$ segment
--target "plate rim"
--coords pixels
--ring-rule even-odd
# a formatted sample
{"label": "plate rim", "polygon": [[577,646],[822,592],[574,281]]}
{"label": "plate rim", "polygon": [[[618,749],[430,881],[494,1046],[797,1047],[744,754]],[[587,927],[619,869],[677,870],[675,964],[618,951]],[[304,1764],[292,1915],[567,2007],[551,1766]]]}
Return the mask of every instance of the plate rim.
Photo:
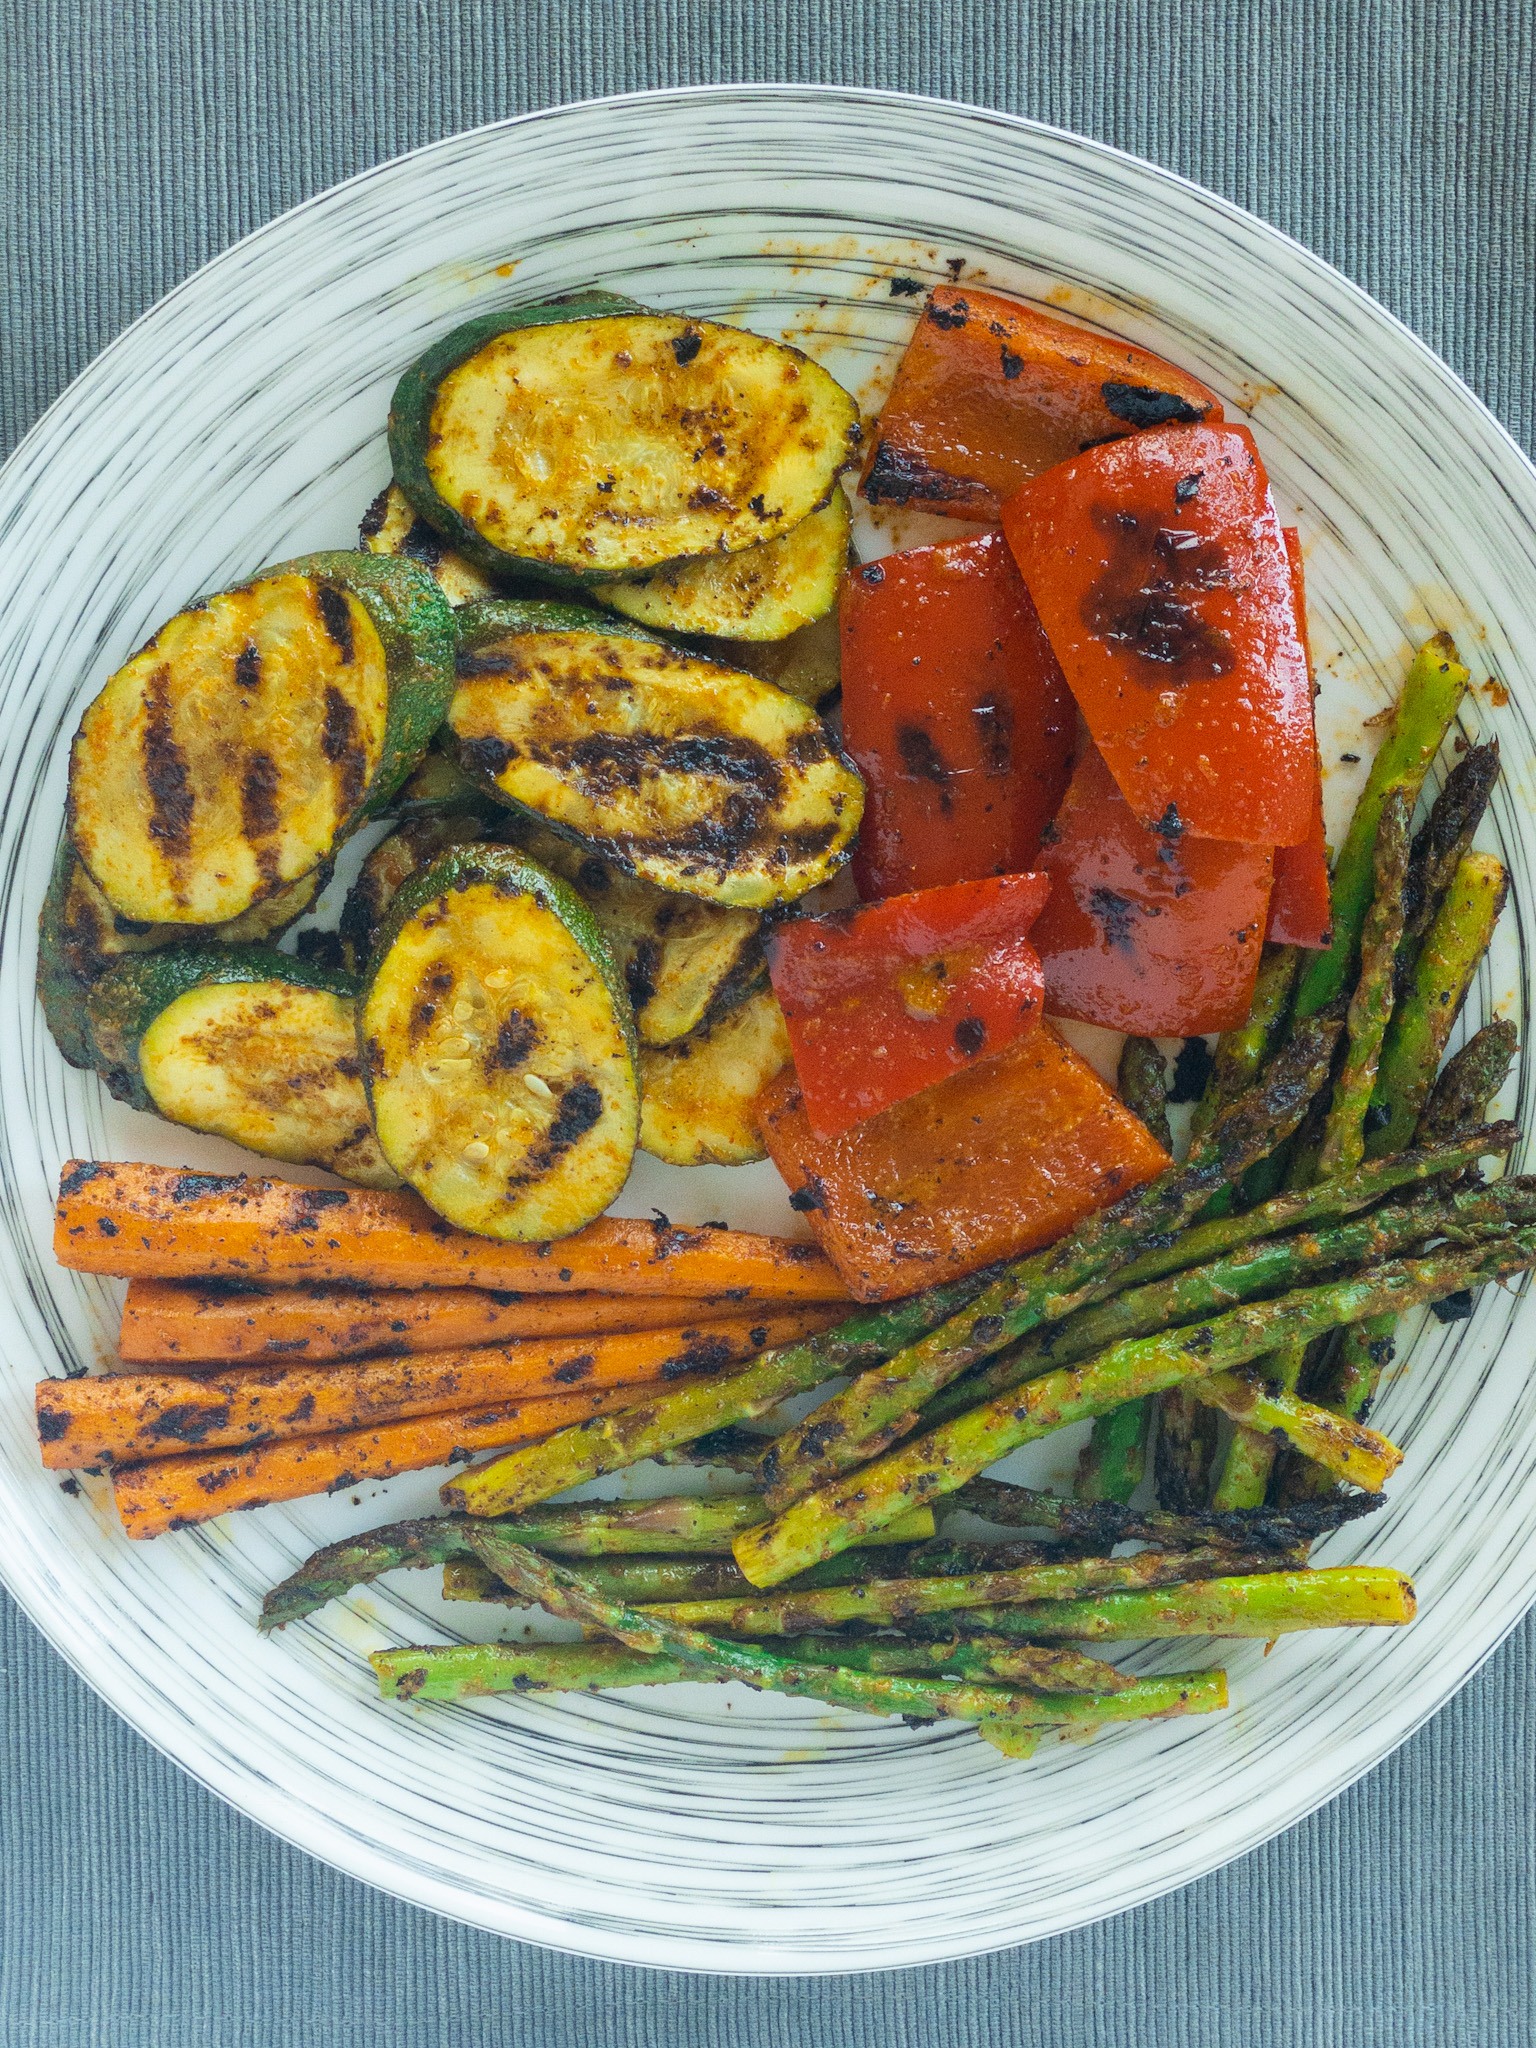
{"label": "plate rim", "polygon": [[[1399,316],[1353,279],[1287,231],[1187,175],[1065,126],[945,96],[820,82],[740,82],[645,89],[565,101],[459,129],[373,163],[295,202],[215,252],[134,317],[74,374],[26,430],[0,468],[0,482],[30,457],[33,447],[86,381],[104,372],[140,329],[258,242],[386,174],[493,134],[510,134],[584,112],[702,102],[821,101],[836,106],[916,107],[949,119],[1041,137],[1172,187],[1218,218],[1284,247],[1292,258],[1410,346],[1431,375],[1471,406],[1536,492],[1536,463],[1467,381]],[[98,1681],[73,1641],[56,1636],[48,1625],[46,1604],[26,1597],[11,1559],[0,1550],[0,1581],[49,1646],[111,1711],[169,1762],[238,1813],[314,1859],[421,1909],[492,1934],[571,1954],[634,1967],[728,1976],[826,1976],[920,1968],[1033,1944],[1068,1929],[1003,1935],[910,1960],[869,1961],[865,1955],[801,1951],[792,1963],[764,1959],[780,1942],[705,1945],[698,1937],[615,1936],[613,1929],[542,1916],[531,1907],[496,1900],[494,1925],[461,1893],[456,1903],[440,1896],[448,1887],[413,1866],[390,1866],[380,1845],[360,1840],[339,1817],[321,1821],[299,1808],[300,1826],[284,1825],[282,1798],[230,1750],[185,1761]],[[1470,1664],[1439,1686],[1408,1723],[1365,1762],[1350,1761],[1321,1789],[1237,1849],[1219,1849],[1196,1869],[1137,1882],[1132,1896],[1069,1924],[1086,1927],[1150,1904],[1252,1853],[1329,1804],[1392,1755],[1478,1673],[1536,1603],[1536,1581],[1525,1598],[1499,1619],[1495,1631]],[[667,1949],[657,1957],[632,1953],[637,1940]],[[1520,514],[1536,536],[1535,502]],[[324,1831],[328,1846],[318,1847],[310,1834]],[[862,1951],[874,1947],[875,1937],[861,1936]]]}

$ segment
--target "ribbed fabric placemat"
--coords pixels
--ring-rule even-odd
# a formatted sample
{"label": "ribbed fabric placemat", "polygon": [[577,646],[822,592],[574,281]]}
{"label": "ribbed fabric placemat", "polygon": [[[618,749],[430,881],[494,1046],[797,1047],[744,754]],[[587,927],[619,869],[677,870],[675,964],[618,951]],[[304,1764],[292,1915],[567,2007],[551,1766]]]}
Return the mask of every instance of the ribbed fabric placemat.
{"label": "ribbed fabric placemat", "polygon": [[[658,85],[768,79],[829,81],[943,94],[1057,121],[1187,173],[1294,233],[1372,291],[1444,353],[1528,447],[1536,430],[1536,211],[1532,204],[1534,15],[1516,0],[710,0],[0,0],[0,455],[122,325],[217,250],[283,208],[370,163],[474,123],[563,100]],[[1280,1841],[1156,1906],[1045,1946],[923,1972],[795,1982],[649,1975],[513,1946],[412,1911],[310,1862],[220,1806],[116,1721],[0,1596],[0,2048],[535,2048],[1512,2048],[1536,2038],[1536,1749],[1526,1732],[1536,1680],[1536,1625],[1529,1623],[1438,1719],[1363,1784]]]}

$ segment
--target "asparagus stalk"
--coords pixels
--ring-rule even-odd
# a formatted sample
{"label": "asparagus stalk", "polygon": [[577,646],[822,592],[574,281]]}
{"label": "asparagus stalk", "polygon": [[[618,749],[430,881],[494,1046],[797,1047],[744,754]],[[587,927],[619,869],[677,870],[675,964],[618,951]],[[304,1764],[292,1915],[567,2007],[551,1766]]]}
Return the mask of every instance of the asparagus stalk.
{"label": "asparagus stalk", "polygon": [[1145,1473],[1147,1438],[1152,1418],[1152,1404],[1146,1400],[1130,1402],[1094,1419],[1090,1440],[1079,1456],[1074,1489],[1080,1500],[1124,1503],[1130,1500]]}
{"label": "asparagus stalk", "polygon": [[1299,1020],[1318,1015],[1335,1002],[1355,977],[1364,920],[1373,894],[1374,859],[1380,813],[1389,791],[1402,789],[1411,809],[1429,769],[1454,720],[1470,677],[1449,634],[1440,632],[1419,650],[1397,701],[1391,727],[1377,753],[1334,866],[1331,891],[1332,941],[1327,949],[1309,955],[1298,979],[1292,1015]]}
{"label": "asparagus stalk", "polygon": [[[1192,1140],[1207,1131],[1221,1110],[1247,1089],[1270,1054],[1287,1017],[1302,956],[1296,948],[1271,946],[1264,948],[1246,1023],[1222,1034],[1218,1039],[1211,1074],[1191,1121]],[[1223,1189],[1213,1197],[1213,1205],[1227,1201],[1232,1191]]]}
{"label": "asparagus stalk", "polygon": [[1489,942],[1507,894],[1507,875],[1494,857],[1474,853],[1464,856],[1428,933],[1414,973],[1412,986],[1394,1014],[1383,1046],[1372,1106],[1380,1117],[1366,1148],[1380,1157],[1410,1143],[1434,1082],[1449,1034]]}
{"label": "asparagus stalk", "polygon": [[1216,1414],[1197,1400],[1191,1388],[1177,1385],[1164,1391],[1158,1400],[1154,1460],[1155,1488],[1160,1505],[1174,1512],[1191,1514],[1208,1505],[1210,1493],[1210,1474],[1217,1447],[1219,1427]]}
{"label": "asparagus stalk", "polygon": [[[1502,864],[1487,856],[1472,854],[1463,857],[1423,943],[1409,991],[1395,1010],[1385,1043],[1372,1108],[1380,1123],[1367,1139],[1367,1152],[1386,1153],[1414,1136],[1433,1087],[1445,1044],[1491,938],[1508,887]],[[1321,1398],[1345,1416],[1360,1418],[1367,1413],[1383,1372],[1393,1356],[1396,1316],[1384,1313],[1342,1337]],[[1290,1484],[1311,1490],[1321,1484],[1321,1475],[1295,1473]]]}
{"label": "asparagus stalk", "polygon": [[1471,843],[1489,803],[1501,767],[1497,740],[1473,746],[1451,769],[1423,827],[1414,838],[1404,892],[1405,914],[1399,981],[1405,988],[1410,980],[1420,945]]}
{"label": "asparagus stalk", "polygon": [[1295,1553],[1260,1553],[1238,1560],[1225,1548],[1165,1554],[1147,1550],[1125,1558],[1089,1558],[938,1577],[890,1579],[857,1586],[782,1591],[763,1596],[686,1599],[655,1603],[655,1610],[676,1622],[744,1636],[789,1635],[860,1623],[873,1627],[901,1626],[920,1616],[954,1613],[964,1609],[1078,1595],[1102,1590],[1139,1588],[1231,1573],[1236,1568],[1251,1572],[1295,1562]]}
{"label": "asparagus stalk", "polygon": [[971,1611],[963,1617],[963,1626],[1028,1639],[1094,1642],[1145,1640],[1188,1635],[1270,1638],[1286,1633],[1317,1628],[1404,1625],[1413,1619],[1416,1604],[1412,1582],[1396,1571],[1381,1567],[1350,1566],[1211,1579],[1147,1591],[1102,1593],[1083,1598]]}
{"label": "asparagus stalk", "polygon": [[1370,1491],[1379,1492],[1401,1461],[1402,1452],[1358,1422],[1311,1403],[1268,1382],[1261,1373],[1231,1372],[1212,1374],[1193,1383],[1192,1391],[1203,1401],[1253,1431],[1274,1431],[1288,1440],[1301,1453],[1334,1474]]}
{"label": "asparagus stalk", "polygon": [[[1373,855],[1373,894],[1361,929],[1359,974],[1347,1009],[1345,1048],[1316,1156],[1298,1147],[1289,1168],[1292,1186],[1304,1186],[1357,1169],[1364,1157],[1366,1119],[1394,997],[1396,964],[1403,928],[1412,796],[1401,785],[1387,790],[1381,806]],[[1280,1439],[1274,1434],[1240,1422],[1230,1439],[1212,1499],[1220,1509],[1239,1509],[1260,1505],[1267,1494]],[[1268,1362],[1267,1376],[1281,1398],[1294,1396],[1306,1364],[1307,1346],[1291,1345]]]}
{"label": "asparagus stalk", "polygon": [[1166,1061],[1152,1039],[1130,1036],[1125,1039],[1118,1066],[1118,1089],[1124,1103],[1147,1127],[1165,1151],[1172,1152],[1172,1140],[1168,1114],[1168,1093]]}
{"label": "asparagus stalk", "polygon": [[1382,806],[1374,863],[1375,891],[1362,928],[1360,973],[1347,1010],[1345,1053],[1333,1090],[1317,1169],[1308,1179],[1326,1179],[1358,1167],[1365,1155],[1365,1123],[1393,1003],[1395,962],[1403,928],[1403,893],[1408,860],[1409,800],[1401,788],[1389,791]]}
{"label": "asparagus stalk", "polygon": [[949,1504],[1000,1525],[1048,1529],[1091,1542],[1106,1550],[1126,1540],[1152,1541],[1165,1550],[1216,1545],[1247,1550],[1301,1548],[1381,1506],[1380,1496],[1358,1494],[1296,1504],[1290,1508],[1179,1516],[1156,1509],[1136,1509],[1114,1503],[1088,1503],[984,1477],[972,1480],[949,1496]]}
{"label": "asparagus stalk", "polygon": [[[730,1558],[733,1535],[769,1517],[760,1495],[748,1494],[705,1499],[679,1496],[631,1502],[601,1502],[542,1508],[517,1520],[512,1533],[532,1546],[559,1555],[612,1557],[633,1553]],[[267,1593],[257,1626],[265,1632],[302,1617],[395,1569],[444,1565],[446,1583],[471,1557],[465,1517],[444,1515],[394,1523],[319,1549],[287,1579]],[[931,1510],[900,1521],[882,1540],[897,1543],[927,1540],[935,1533]],[[473,1581],[469,1576],[452,1582],[466,1589]],[[481,1597],[463,1589],[449,1597]]]}
{"label": "asparagus stalk", "polygon": [[968,1681],[879,1674],[801,1663],[748,1644],[726,1642],[658,1616],[640,1612],[602,1597],[577,1575],[518,1544],[497,1527],[482,1523],[473,1530],[471,1539],[479,1556],[520,1595],[560,1618],[601,1630],[635,1651],[673,1658],[687,1676],[734,1678],[759,1689],[813,1698],[861,1712],[910,1716],[924,1720],[947,1718],[1028,1726],[1028,1695]]}
{"label": "asparagus stalk", "polygon": [[776,1507],[874,1455],[915,1428],[921,1407],[943,1386],[1003,1345],[1083,1304],[1106,1276],[1131,1262],[1149,1236],[1179,1231],[1201,1208],[1215,1188],[1227,1183],[1292,1130],[1325,1077],[1337,1028],[1315,1019],[1292,1036],[1258,1085],[1225,1110],[1182,1167],[1171,1168],[1109,1209],[1095,1214],[1053,1247],[1012,1263],[960,1313],[918,1341],[865,1372],[774,1441],[761,1462],[767,1499]]}
{"label": "asparagus stalk", "polygon": [[767,1351],[745,1369],[574,1425],[461,1473],[442,1488],[443,1505],[479,1516],[497,1516],[532,1506],[591,1480],[770,1412],[788,1397],[897,1352],[960,1310],[988,1284],[983,1272],[898,1302],[869,1307],[830,1331]]}
{"label": "asparagus stalk", "polygon": [[951,1492],[1021,1445],[1143,1394],[1244,1364],[1293,1340],[1305,1341],[1337,1325],[1427,1302],[1536,1264],[1536,1232],[1527,1229],[1493,1246],[1437,1252],[1244,1307],[1173,1331],[1124,1342],[1071,1369],[1058,1369],[944,1424],[849,1476],[791,1505],[771,1523],[738,1536],[732,1548],[745,1575],[757,1586],[775,1586],[917,1505]]}
{"label": "asparagus stalk", "polygon": [[[1536,1177],[1512,1177],[1486,1187],[1425,1194],[1287,1237],[1264,1237],[1205,1264],[1134,1288],[1084,1308],[1065,1321],[1028,1338],[936,1398],[923,1415],[929,1425],[1024,1382],[1050,1367],[1073,1364],[1125,1338],[1144,1336],[1217,1311],[1238,1301],[1292,1289],[1336,1270],[1367,1265],[1440,1237],[1456,1244],[1473,1244],[1504,1235],[1514,1225],[1536,1224]],[[1256,1506],[1252,1500],[1225,1505]]]}
{"label": "asparagus stalk", "polygon": [[[713,1677],[720,1682],[732,1674],[689,1669],[676,1655],[640,1653],[615,1642],[569,1645],[468,1644],[395,1649],[374,1653],[370,1659],[384,1698],[454,1701],[504,1693],[591,1691]],[[1226,1705],[1225,1676],[1217,1670],[1126,1681],[1108,1665],[1074,1656],[1071,1661],[1114,1676],[1116,1683],[1095,1694],[1064,1686],[1055,1694],[1036,1694],[1019,1704],[1036,1725],[1091,1728],[1104,1723],[1216,1710]],[[970,1642],[931,1646],[936,1650],[953,1649],[955,1656],[934,1659],[925,1644],[895,1645],[888,1660],[857,1661],[869,1646],[804,1640],[784,1646],[797,1661],[808,1666],[845,1664],[845,1668],[918,1672],[939,1667],[987,1667],[987,1653]],[[995,1662],[1028,1670],[1033,1659],[1062,1657],[1064,1653],[1008,1644],[1000,1646]]]}
{"label": "asparagus stalk", "polygon": [[1420,1117],[1414,1143],[1435,1144],[1481,1125],[1489,1106],[1506,1082],[1518,1045],[1517,1028],[1508,1020],[1495,1020],[1483,1026],[1445,1066]]}

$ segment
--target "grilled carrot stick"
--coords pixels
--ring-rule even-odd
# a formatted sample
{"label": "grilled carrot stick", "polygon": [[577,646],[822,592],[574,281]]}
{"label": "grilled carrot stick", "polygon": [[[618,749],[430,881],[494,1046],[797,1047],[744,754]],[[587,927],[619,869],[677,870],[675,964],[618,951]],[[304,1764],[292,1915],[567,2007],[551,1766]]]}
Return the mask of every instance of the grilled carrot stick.
{"label": "grilled carrot stick", "polygon": [[334,1434],[311,1435],[238,1451],[194,1451],[122,1468],[113,1475],[114,1496],[126,1534],[142,1539],[212,1519],[227,1512],[291,1500],[458,1460],[477,1451],[521,1443],[646,1395],[654,1389],[620,1387],[501,1403],[482,1409],[464,1409]]}
{"label": "grilled carrot stick", "polygon": [[804,1308],[758,1318],[740,1317],[659,1331],[540,1341],[348,1363],[246,1368],[206,1375],[157,1372],[40,1381],[35,1392],[42,1463],[53,1469],[139,1462],[181,1449],[245,1447],[273,1440],[372,1427],[413,1417],[573,1391],[654,1384],[724,1370],[825,1324],[829,1311]]}
{"label": "grilled carrot stick", "polygon": [[603,1217],[566,1239],[539,1243],[504,1242],[453,1229],[411,1193],[317,1189],[256,1177],[201,1174],[149,1165],[75,1161],[61,1175],[54,1244],[61,1265],[116,1276],[343,1282],[385,1288],[473,1286],[555,1294],[582,1291],[705,1298],[744,1288],[744,1299],[842,1300],[846,1290],[824,1255],[811,1244],[725,1228],[678,1229],[665,1222]]}
{"label": "grilled carrot stick", "polygon": [[[127,1364],[158,1364],[176,1370],[209,1364],[309,1362],[461,1349],[521,1339],[668,1329],[747,1313],[747,1307],[729,1291],[706,1299],[581,1293],[557,1296],[477,1289],[365,1290],[326,1285],[235,1289],[222,1284],[140,1279],[129,1283],[119,1339],[119,1355]],[[805,1330],[817,1329],[842,1312],[839,1304],[803,1308]],[[781,1316],[787,1312],[781,1303],[763,1297],[756,1312]]]}

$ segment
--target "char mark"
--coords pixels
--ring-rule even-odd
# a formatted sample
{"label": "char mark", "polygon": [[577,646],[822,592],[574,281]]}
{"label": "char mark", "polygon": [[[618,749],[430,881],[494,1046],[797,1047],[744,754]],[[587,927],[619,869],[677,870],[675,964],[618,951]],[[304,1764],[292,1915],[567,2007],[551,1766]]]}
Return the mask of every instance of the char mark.
{"label": "char mark", "polygon": [[169,688],[169,670],[162,668],[152,677],[145,697],[145,717],[141,745],[144,776],[150,802],[149,832],[171,858],[183,858],[189,853],[195,800],[186,758],[174,736]]}
{"label": "char mark", "polygon": [[346,696],[332,685],[327,685],[321,736],[322,753],[335,772],[338,809],[344,815],[350,815],[360,801],[366,785],[367,766],[365,753],[360,742],[356,711]]}
{"label": "char mark", "polygon": [[280,780],[278,768],[271,756],[263,751],[254,751],[247,758],[241,778],[241,803],[242,827],[246,837],[253,841],[270,835],[276,830],[279,820],[278,799]]}
{"label": "char mark", "polygon": [[324,629],[336,648],[343,665],[350,665],[354,659],[355,649],[351,612],[345,594],[331,585],[322,583],[316,587],[316,606]]}

